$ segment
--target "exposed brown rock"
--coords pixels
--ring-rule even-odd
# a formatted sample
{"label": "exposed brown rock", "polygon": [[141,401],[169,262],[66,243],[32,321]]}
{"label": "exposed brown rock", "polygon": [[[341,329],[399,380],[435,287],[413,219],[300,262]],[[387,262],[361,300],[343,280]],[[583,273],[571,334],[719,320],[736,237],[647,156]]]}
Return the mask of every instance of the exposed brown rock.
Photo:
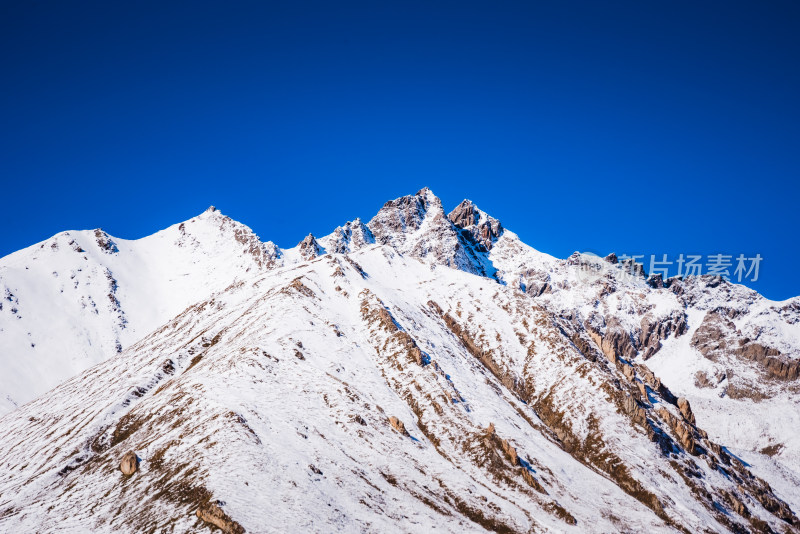
{"label": "exposed brown rock", "polygon": [[684,419],[688,422],[694,425],[695,423],[695,417],[692,411],[688,400],[684,397],[677,398],[677,405]]}
{"label": "exposed brown rock", "polygon": [[734,512],[738,514],[743,517],[748,518],[750,517],[750,513],[748,509],[744,504],[735,494],[731,492],[727,492],[723,490],[723,494]]}
{"label": "exposed brown rock", "polygon": [[697,388],[714,388],[727,377],[727,373],[723,371],[716,371],[713,376],[709,376],[709,374],[704,371],[698,371],[695,375],[694,383]]}
{"label": "exposed brown rock", "polygon": [[707,358],[713,361],[717,361],[724,356],[734,356],[754,362],[770,377],[785,380],[796,380],[800,375],[800,360],[787,358],[778,349],[766,346],[742,335],[736,328],[734,324],[725,314],[725,310],[716,310],[706,314],[700,326],[692,337],[691,344],[696,348]]}
{"label": "exposed brown rock", "polygon": [[399,330],[390,312],[386,308],[382,307],[377,310],[378,315],[381,325],[390,332],[394,332]]}
{"label": "exposed brown rock", "polygon": [[545,495],[548,495],[548,493],[538,480],[532,475],[530,471],[523,467],[521,470],[521,474],[524,481],[531,487],[535,490]]}
{"label": "exposed brown rock", "polygon": [[348,222],[343,226],[336,228],[328,242],[326,243],[328,252],[336,254],[345,254],[359,249],[370,243],[374,243],[375,239],[371,232],[367,227],[359,218],[354,221]]}
{"label": "exposed brown rock", "polygon": [[576,525],[577,521],[569,512],[556,502],[550,502],[545,505],[544,508],[558,517],[568,524],[571,525]]}
{"label": "exposed brown rock", "polygon": [[521,465],[516,449],[506,440],[497,435],[493,422],[486,428],[486,433],[490,440],[496,443],[510,461],[512,465],[516,466]]}
{"label": "exposed brown rock", "polygon": [[298,244],[300,256],[306,260],[311,260],[322,254],[323,250],[311,233]]}
{"label": "exposed brown rock", "polygon": [[586,329],[593,341],[599,346],[602,351],[611,362],[616,364],[619,358],[629,359],[636,356],[637,350],[631,340],[631,336],[620,326],[615,318],[610,318],[606,325],[606,333],[602,334],[589,324],[585,325]]}
{"label": "exposed brown rock", "polygon": [[404,423],[394,416],[389,416],[389,422],[392,427],[400,433],[405,436],[409,436],[409,434],[405,427]]}
{"label": "exposed brown rock", "polygon": [[108,254],[115,254],[119,252],[117,245],[107,233],[101,229],[97,228],[94,232],[97,244],[100,249],[104,252]]}
{"label": "exposed brown rock", "polygon": [[622,371],[624,376],[632,383],[635,379],[635,371],[634,367],[630,365],[624,364],[622,367]]}
{"label": "exposed brown rock", "polygon": [[520,464],[516,449],[505,439],[501,439],[501,448],[508,458],[512,465],[518,465]]}
{"label": "exposed brown rock", "polygon": [[427,303],[430,308],[438,315],[441,316],[443,312],[442,308],[435,301],[429,300]]}
{"label": "exposed brown rock", "polygon": [[622,405],[625,413],[629,414],[634,422],[640,424],[644,425],[646,421],[646,411],[633,396],[626,396]]}
{"label": "exposed brown rock", "polygon": [[645,364],[641,364],[636,366],[643,382],[662,397],[667,402],[677,405],[677,399],[672,393],[650,369]]}
{"label": "exposed brown rock", "polygon": [[122,457],[120,463],[119,467],[121,471],[124,475],[129,476],[133,474],[138,470],[138,466],[139,462],[137,455],[133,451],[129,451]]}
{"label": "exposed brown rock", "polygon": [[663,406],[658,409],[658,413],[677,436],[680,443],[689,454],[697,455],[698,453],[691,425],[679,419]]}
{"label": "exposed brown rock", "polygon": [[479,213],[475,205],[470,200],[464,200],[448,215],[448,219],[457,227],[464,230],[469,240],[478,245],[477,249],[487,251],[491,249],[494,242],[502,232],[503,228],[499,221],[489,216],[481,223]]}
{"label": "exposed brown rock", "polygon": [[215,503],[208,502],[202,505],[197,509],[196,514],[201,520],[218,528],[225,534],[242,534],[246,531],[242,526],[231,518]]}
{"label": "exposed brown rock", "polygon": [[582,336],[580,332],[576,331],[570,335],[570,339],[582,355],[592,362],[596,362],[599,355],[597,348],[584,336]]}
{"label": "exposed brown rock", "polygon": [[670,335],[679,336],[685,333],[688,328],[685,315],[683,312],[671,314],[667,319],[661,318],[659,320],[648,314],[642,320],[640,325],[641,329],[639,335],[638,344],[641,351],[643,351],[643,358],[646,360],[653,356],[661,347],[661,342],[669,337]]}

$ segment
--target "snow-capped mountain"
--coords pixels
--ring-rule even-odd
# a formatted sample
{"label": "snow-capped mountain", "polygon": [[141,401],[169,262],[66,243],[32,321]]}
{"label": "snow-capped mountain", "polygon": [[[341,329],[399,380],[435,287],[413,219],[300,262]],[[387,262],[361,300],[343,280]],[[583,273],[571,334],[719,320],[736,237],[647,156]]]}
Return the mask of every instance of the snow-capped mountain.
{"label": "snow-capped mountain", "polygon": [[[626,275],[613,255],[604,260],[575,253],[564,261],[536,251],[467,200],[448,214],[430,189],[389,202],[366,224],[358,218],[317,239],[311,234],[290,250],[260,241],[249,229],[213,211],[139,241],[120,241],[101,232],[69,232],[0,260],[0,283],[9,293],[0,312],[3,368],[20,369],[0,390],[20,404],[58,382],[59,386],[0,417],[0,531],[203,531],[213,524],[228,532],[340,531],[655,532],[797,532],[800,528],[799,412],[800,299],[774,303],[743,287],[710,277],[675,279]],[[125,476],[118,469],[125,453],[136,470]]]}
{"label": "snow-capped mountain", "polygon": [[222,215],[213,206],[197,217],[142,239],[130,241],[113,237],[101,230],[64,232],[0,260],[0,368],[0,415],[44,393],[62,381],[119,352],[206,295],[225,288],[239,279],[270,266],[279,253],[277,247],[269,242],[263,244],[249,228]]}

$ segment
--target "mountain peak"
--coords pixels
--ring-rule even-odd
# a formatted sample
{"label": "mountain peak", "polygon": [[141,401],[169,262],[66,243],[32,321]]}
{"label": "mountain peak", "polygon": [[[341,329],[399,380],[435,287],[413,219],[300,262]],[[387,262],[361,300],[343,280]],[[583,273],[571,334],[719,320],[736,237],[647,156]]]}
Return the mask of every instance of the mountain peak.
{"label": "mountain peak", "polygon": [[[648,285],[643,278],[632,280],[598,257],[577,253],[563,261],[535,251],[467,199],[448,214],[429,188],[387,203],[367,225],[357,218],[319,239],[310,233],[286,253],[215,209],[141,240],[113,242],[102,230],[65,233],[0,262],[0,407],[11,411],[0,417],[0,531],[188,531],[222,524],[226,531],[286,530],[304,513],[312,530],[445,530],[616,532],[796,532],[800,502],[795,466],[800,453],[793,426],[799,407],[800,299],[774,303],[741,286],[704,275]],[[281,499],[262,499],[277,490]]]}
{"label": "mountain peak", "polygon": [[418,191],[414,196],[418,197],[422,199],[426,202],[430,204],[437,204],[441,205],[441,200],[435,195],[431,189],[427,187],[424,187]]}
{"label": "mountain peak", "polygon": [[367,226],[362,222],[360,218],[356,218],[355,220],[338,227],[330,234],[318,240],[328,253],[346,253],[351,252],[369,244],[375,243],[375,237]]}
{"label": "mountain peak", "polygon": [[298,243],[299,252],[301,257],[306,260],[311,260],[324,253],[324,249],[319,244],[313,234],[309,233],[305,238]]}
{"label": "mountain peak", "polygon": [[494,243],[504,230],[501,223],[478,208],[471,200],[465,199],[448,215],[448,219],[456,226],[466,232],[474,242],[487,251],[491,249]]}

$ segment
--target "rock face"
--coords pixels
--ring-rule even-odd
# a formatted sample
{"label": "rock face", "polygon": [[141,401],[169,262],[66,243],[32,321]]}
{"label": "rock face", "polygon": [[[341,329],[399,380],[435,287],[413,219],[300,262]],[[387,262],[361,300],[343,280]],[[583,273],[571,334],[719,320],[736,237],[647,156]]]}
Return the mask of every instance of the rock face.
{"label": "rock face", "polygon": [[197,517],[203,521],[220,529],[225,534],[244,534],[245,530],[242,526],[232,519],[222,510],[218,504],[209,502],[199,507],[196,512]]}
{"label": "rock face", "polygon": [[692,411],[688,400],[683,397],[677,398],[677,405],[684,419],[691,424],[695,424],[695,417]]}
{"label": "rock face", "polygon": [[483,251],[489,251],[503,230],[502,226],[499,221],[489,216],[480,210],[469,200],[465,200],[448,215],[448,219],[457,227],[463,230],[470,240],[477,245],[478,250]]}
{"label": "rock face", "polygon": [[367,245],[375,243],[375,238],[369,228],[358,218],[351,222],[347,222],[344,226],[337,227],[332,234],[319,240],[320,244],[325,247],[328,253],[343,254],[355,251]]}
{"label": "rock face", "polygon": [[[765,387],[778,381],[796,381],[800,375],[800,360],[783,354],[779,349],[765,344],[757,339],[753,339],[738,329],[732,320],[739,312],[733,309],[720,309],[708,312],[692,336],[691,343],[704,357],[719,365],[720,369],[716,374],[724,374],[728,379],[728,394],[753,398],[771,397],[776,389]],[[757,371],[759,378],[754,380],[744,373],[731,374],[725,372],[725,368],[741,367],[742,364]],[[702,384],[708,384],[709,380],[701,375],[698,381]],[[760,332],[756,331],[754,337],[759,338]]]}
{"label": "rock face", "polygon": [[[791,430],[796,417],[791,365],[797,352],[800,305],[793,301],[773,303],[722,280],[691,277],[650,284],[642,277],[622,276],[620,263],[577,253],[562,261],[534,251],[468,201],[448,215],[432,192],[425,190],[390,202],[366,226],[356,219],[318,241],[311,235],[292,250],[273,249],[273,265],[261,267],[249,250],[266,250],[214,210],[199,217],[229,261],[247,260],[214,288],[180,309],[126,349],[0,418],[0,532],[55,531],[70,523],[86,530],[136,532],[191,532],[207,526],[230,532],[274,530],[562,532],[571,524],[580,532],[794,532],[800,503],[791,460],[796,441],[772,439],[779,422]],[[51,243],[73,260],[79,288],[84,255],[107,262],[124,257],[131,243],[116,239],[118,252],[109,253],[91,232]],[[22,308],[33,294],[6,283],[8,270],[0,270],[0,338],[33,309]],[[180,274],[215,251],[188,222],[168,235],[179,251],[195,246],[200,253],[171,274],[163,288],[182,283]],[[101,263],[102,298],[125,303],[128,296],[112,264]],[[138,450],[147,463],[128,480],[113,475],[121,452]],[[770,420],[769,399],[742,399],[746,384],[775,396],[783,419]],[[754,427],[771,439],[768,443],[743,446],[739,436]],[[750,410],[732,418],[736,433],[716,425],[742,403]],[[587,278],[575,269],[591,261],[597,268]],[[782,372],[767,357],[789,364]],[[122,469],[136,468],[135,455]]]}
{"label": "rock face", "polygon": [[427,187],[414,194],[387,202],[367,225],[374,236],[376,243],[388,245],[401,252],[434,264],[443,265],[476,274],[486,275],[486,258],[477,250],[462,230],[454,225],[446,216],[440,200]]}
{"label": "rock face", "polygon": [[119,467],[121,471],[124,475],[129,476],[135,473],[138,469],[139,460],[137,456],[134,451],[129,451],[121,458],[120,462]]}
{"label": "rock face", "polygon": [[311,260],[323,253],[323,249],[312,234],[310,234],[298,244],[300,256],[305,260]]}
{"label": "rock face", "polygon": [[685,314],[681,311],[672,314],[666,318],[657,318],[647,315],[641,320],[641,331],[639,335],[639,350],[643,351],[643,359],[646,360],[652,357],[662,347],[662,342],[671,336],[677,337],[682,335],[688,330]]}
{"label": "rock face", "polygon": [[616,363],[619,358],[631,359],[638,353],[632,341],[631,336],[619,323],[617,319],[612,317],[608,319],[605,325],[605,333],[603,334],[590,323],[587,323],[586,328],[588,333],[606,356],[612,363]]}
{"label": "rock face", "polygon": [[401,434],[405,436],[409,436],[409,434],[405,427],[404,423],[395,416],[390,416],[389,421],[390,425]]}

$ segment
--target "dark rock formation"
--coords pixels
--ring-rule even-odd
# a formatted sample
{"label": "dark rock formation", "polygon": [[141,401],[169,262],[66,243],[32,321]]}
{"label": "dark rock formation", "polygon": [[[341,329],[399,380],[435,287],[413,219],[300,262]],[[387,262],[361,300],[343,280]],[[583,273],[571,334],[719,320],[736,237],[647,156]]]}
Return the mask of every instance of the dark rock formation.
{"label": "dark rock formation", "polygon": [[691,425],[679,419],[663,406],[656,411],[672,430],[685,450],[690,454],[695,455],[699,453],[695,442],[693,430]]}
{"label": "dark rock formation", "polygon": [[732,356],[751,361],[755,363],[771,378],[786,380],[796,380],[800,374],[800,360],[785,357],[778,349],[761,344],[742,335],[725,313],[726,310],[715,310],[706,314],[700,326],[692,337],[691,344],[696,348],[707,358],[713,361],[717,361],[726,356]]}
{"label": "dark rock formation", "polygon": [[108,234],[99,228],[94,231],[95,237],[97,243],[99,248],[104,252],[108,254],[115,254],[119,252],[119,250],[116,244]]}
{"label": "dark rock formation", "polygon": [[471,241],[477,245],[479,250],[484,251],[491,250],[494,242],[499,237],[503,230],[501,223],[497,220],[484,214],[469,200],[464,200],[448,215],[448,219],[457,227],[465,231]]}
{"label": "dark rock formation", "polygon": [[324,251],[312,234],[310,234],[298,244],[301,257],[308,261],[313,259],[322,254]]}
{"label": "dark rock formation", "polygon": [[642,319],[638,342],[640,350],[643,351],[643,358],[646,360],[653,356],[661,347],[661,342],[666,339],[671,335],[679,336],[685,333],[688,328],[685,313],[680,313],[674,314],[665,319],[657,319],[648,314]]}

